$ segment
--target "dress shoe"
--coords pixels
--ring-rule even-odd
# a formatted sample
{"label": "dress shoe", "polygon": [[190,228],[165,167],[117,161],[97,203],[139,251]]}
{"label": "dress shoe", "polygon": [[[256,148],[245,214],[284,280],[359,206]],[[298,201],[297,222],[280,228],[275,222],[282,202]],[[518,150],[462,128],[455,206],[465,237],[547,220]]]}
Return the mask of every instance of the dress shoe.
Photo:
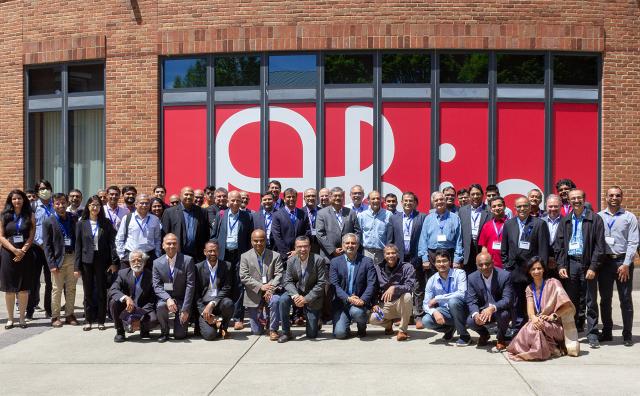
{"label": "dress shoe", "polygon": [[157,341],[160,343],[164,343],[168,341],[168,336],[165,334],[161,334],[161,336],[159,337]]}
{"label": "dress shoe", "polygon": [[83,325],[82,330],[85,331],[90,331],[92,328],[92,324],[89,322],[87,322]]}
{"label": "dress shoe", "polygon": [[477,345],[481,347],[487,346],[490,338],[490,335],[488,334],[483,334],[479,337]]}
{"label": "dress shoe", "polygon": [[455,346],[458,347],[465,347],[471,345],[471,340],[470,336],[466,336],[465,338],[461,337],[456,341]]}
{"label": "dress shoe", "polygon": [[632,347],[634,343],[633,343],[632,339],[628,338],[630,339],[626,339],[623,341],[623,345],[627,347]]}
{"label": "dress shoe", "polygon": [[66,324],[76,326],[79,324],[77,320],[74,315],[68,315],[65,320]]}
{"label": "dress shoe", "polygon": [[277,331],[275,331],[271,330],[269,333],[269,337],[270,341],[279,341],[279,336]]}
{"label": "dress shoe", "polygon": [[357,337],[361,338],[366,337],[367,333],[366,330],[358,330],[357,333]]}
{"label": "dress shoe", "polygon": [[239,331],[244,329],[244,326],[242,322],[240,321],[238,321],[234,323],[234,330],[235,330]]}
{"label": "dress shoe", "polygon": [[496,344],[496,349],[498,352],[502,352],[507,349],[508,344],[504,341],[500,341],[499,339]]}
{"label": "dress shoe", "polygon": [[454,330],[450,330],[446,332],[445,332],[442,338],[442,339],[446,341],[450,341],[453,338]]}
{"label": "dress shoe", "polygon": [[585,328],[585,324],[584,321],[580,321],[576,323],[576,328],[578,333],[580,333],[584,332]]}
{"label": "dress shoe", "polygon": [[278,343],[284,343],[294,338],[291,332],[288,333],[283,333],[277,340]]}
{"label": "dress shoe", "polygon": [[119,343],[125,342],[126,338],[124,334],[120,333],[118,333],[114,338],[114,342]]}
{"label": "dress shoe", "polygon": [[63,325],[62,321],[60,321],[60,319],[56,317],[57,318],[52,318],[51,321],[52,327],[57,328],[61,328]]}
{"label": "dress shoe", "polygon": [[404,341],[408,339],[409,337],[409,335],[403,331],[401,330],[399,330],[396,336],[397,341]]}
{"label": "dress shoe", "polygon": [[294,324],[295,326],[300,327],[304,327],[305,325],[305,319],[303,317],[299,317],[295,319]]}
{"label": "dress shoe", "polygon": [[601,342],[608,342],[613,340],[612,334],[608,332],[602,332],[598,337],[598,341]]}
{"label": "dress shoe", "polygon": [[390,326],[391,327],[385,328],[384,334],[387,335],[393,335],[394,333],[394,331],[392,327]]}
{"label": "dress shoe", "polygon": [[7,321],[7,323],[6,323],[4,328],[7,330],[13,329],[14,327],[14,322],[12,321]]}
{"label": "dress shoe", "polygon": [[28,326],[29,325],[25,322],[21,322],[19,325],[20,328],[22,329],[26,329]]}
{"label": "dress shoe", "polygon": [[149,331],[141,331],[140,334],[140,338],[143,339],[151,339],[151,336]]}
{"label": "dress shoe", "polygon": [[415,322],[415,327],[417,330],[424,329],[424,325],[421,319],[422,318],[417,318]]}

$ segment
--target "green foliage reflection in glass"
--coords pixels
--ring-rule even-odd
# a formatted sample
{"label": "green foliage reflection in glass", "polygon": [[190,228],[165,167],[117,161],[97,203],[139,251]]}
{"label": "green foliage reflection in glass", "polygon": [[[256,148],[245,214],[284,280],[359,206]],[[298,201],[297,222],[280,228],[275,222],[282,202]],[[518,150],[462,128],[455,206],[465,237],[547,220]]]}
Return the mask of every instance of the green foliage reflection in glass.
{"label": "green foliage reflection in glass", "polygon": [[530,55],[508,54],[497,54],[497,84],[544,84],[544,55]]}
{"label": "green foliage reflection in glass", "polygon": [[215,58],[215,86],[255,86],[260,85],[260,56],[226,56]]}
{"label": "green foliage reflection in glass", "polygon": [[431,57],[427,54],[382,54],[382,83],[387,84],[417,84],[430,82],[431,64]]}
{"label": "green foliage reflection in glass", "polygon": [[165,88],[183,88],[206,87],[207,83],[206,78],[206,72],[207,60],[204,58],[198,58],[196,59],[174,59],[165,61]]}
{"label": "green foliage reflection in glass", "polygon": [[325,56],[325,84],[371,84],[373,80],[373,59],[371,54],[329,54]]}
{"label": "green foliage reflection in glass", "polygon": [[488,83],[488,64],[489,56],[485,53],[471,53],[469,54],[444,54],[440,55],[441,83]]}

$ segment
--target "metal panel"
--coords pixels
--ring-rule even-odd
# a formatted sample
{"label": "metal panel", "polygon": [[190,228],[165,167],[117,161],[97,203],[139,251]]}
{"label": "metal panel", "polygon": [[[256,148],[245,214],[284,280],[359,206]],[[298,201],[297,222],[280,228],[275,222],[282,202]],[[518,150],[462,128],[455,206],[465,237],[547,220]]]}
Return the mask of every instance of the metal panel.
{"label": "metal panel", "polygon": [[373,87],[325,87],[324,92],[324,98],[327,100],[343,99],[347,100],[358,99],[372,99],[373,97],[374,91]]}
{"label": "metal panel", "polygon": [[207,98],[207,92],[205,91],[196,92],[192,91],[186,92],[164,92],[162,100],[163,100],[163,104],[168,105],[174,104],[195,103],[206,102]]}
{"label": "metal panel", "polygon": [[267,89],[267,95],[269,100],[315,100],[316,96],[316,88],[312,88],[292,89]]}
{"label": "metal panel", "polygon": [[495,51],[489,54],[489,68],[488,81],[490,89],[488,122],[488,171],[487,175],[489,184],[495,184],[497,172],[496,168],[497,148],[497,133],[496,129],[497,107],[497,97],[497,59]]}
{"label": "metal panel", "polygon": [[477,87],[444,87],[440,89],[440,98],[445,99],[453,99],[457,98],[464,99],[489,99],[489,88]]}
{"label": "metal panel", "polygon": [[431,83],[432,81],[431,98],[432,103],[431,110],[431,166],[430,191],[439,190],[440,170],[439,152],[440,138],[440,117],[439,94],[440,90],[439,85],[440,72],[439,67],[439,52],[434,52],[432,56],[431,71]]}
{"label": "metal panel", "polygon": [[81,107],[89,107],[104,106],[105,102],[104,95],[100,94],[100,95],[73,96],[68,96],[68,107],[71,109]]}
{"label": "metal panel", "polygon": [[553,80],[553,61],[550,52],[547,52],[545,58],[545,119],[544,144],[545,148],[544,187],[545,194],[547,195],[553,190],[553,139],[552,135],[553,127],[553,118],[552,113],[553,97],[554,91],[552,86]]}
{"label": "metal panel", "polygon": [[381,85],[382,75],[382,59],[380,51],[374,54],[374,78],[373,125],[373,181],[372,185],[374,190],[381,191],[382,161],[382,133],[381,129],[382,113],[382,89]]}
{"label": "metal panel", "polygon": [[27,99],[28,111],[51,109],[61,109],[62,105],[62,97],[56,97],[58,98],[35,99]]}
{"label": "metal panel", "polygon": [[215,90],[215,95],[214,97],[216,102],[255,102],[260,101],[261,95],[261,89],[234,90],[222,90],[219,88]]}
{"label": "metal panel", "polygon": [[395,87],[382,87],[382,99],[430,99],[431,95],[431,87],[415,87],[411,88]]}
{"label": "metal panel", "polygon": [[497,97],[501,99],[544,99],[545,95],[545,87],[535,88],[527,88],[507,87],[503,87],[497,86]]}
{"label": "metal panel", "polygon": [[553,87],[553,95],[554,99],[567,100],[565,99],[582,100],[598,100],[598,88],[561,88]]}

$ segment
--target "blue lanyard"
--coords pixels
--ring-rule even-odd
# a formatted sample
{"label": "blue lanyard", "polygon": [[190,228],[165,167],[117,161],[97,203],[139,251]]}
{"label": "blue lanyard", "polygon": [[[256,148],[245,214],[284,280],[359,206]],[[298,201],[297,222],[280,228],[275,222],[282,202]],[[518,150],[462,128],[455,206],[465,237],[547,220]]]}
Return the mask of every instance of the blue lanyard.
{"label": "blue lanyard", "polygon": [[57,213],[54,212],[54,214],[56,218],[62,232],[65,238],[69,238],[70,236],[70,232],[67,228],[67,225],[69,221],[69,220],[68,216],[64,223],[60,220],[60,218]]}
{"label": "blue lanyard", "polygon": [[577,235],[578,227],[579,225],[582,220],[582,217],[580,220],[575,216],[575,212],[572,216],[573,226],[573,230],[572,239],[577,239]]}
{"label": "blue lanyard", "polygon": [[[610,222],[607,221],[606,223],[608,227],[609,231],[609,235],[611,235],[613,225],[614,225],[617,218],[622,213],[618,212],[616,214],[612,216],[612,221]],[[609,215],[610,216],[609,214],[605,212],[605,214]]]}
{"label": "blue lanyard", "polygon": [[263,276],[264,268],[263,269],[264,252],[263,253],[261,256],[257,254],[257,251],[256,254],[259,266],[260,271],[260,275]]}
{"label": "blue lanyard", "polygon": [[51,215],[53,211],[52,202],[50,202],[50,203],[46,205],[42,205],[43,209],[44,209],[47,216],[49,216]]}
{"label": "blue lanyard", "polygon": [[442,281],[442,280],[439,276],[438,280],[443,290],[448,294],[449,294],[451,289],[451,285],[452,277],[448,277],[448,282],[446,290]]}
{"label": "blue lanyard", "polygon": [[525,234],[526,220],[523,223],[518,217],[517,219],[518,223],[521,233],[521,237],[528,238],[532,230],[532,227],[528,227],[527,230],[527,232]]}
{"label": "blue lanyard", "polygon": [[[265,219],[265,229],[268,230],[269,230],[272,223],[272,214],[273,213],[264,211]],[[232,229],[233,231],[233,228]]]}
{"label": "blue lanyard", "polygon": [[307,207],[307,211],[310,223],[311,228],[315,229],[316,217],[317,208],[312,211]]}
{"label": "blue lanyard", "polygon": [[92,234],[92,238],[96,239],[95,238],[95,236],[99,229],[99,223],[96,222],[96,225],[95,230],[91,225],[90,223]]}
{"label": "blue lanyard", "polygon": [[213,268],[210,267],[210,273],[209,275],[212,289],[215,288],[215,283],[217,276],[217,266]]}
{"label": "blue lanyard", "polygon": [[238,222],[240,215],[239,217],[239,213],[235,216],[237,216],[232,225],[231,222],[231,213],[229,213],[228,219],[228,225],[230,229],[231,233],[233,233],[233,231]]}
{"label": "blue lanyard", "polygon": [[[412,225],[414,217],[415,217],[415,212],[412,212],[408,217],[408,221],[404,222],[405,232],[408,235],[410,235]],[[403,220],[407,218],[406,214],[404,212],[403,215]]]}
{"label": "blue lanyard", "polygon": [[170,264],[169,267],[169,276],[171,281],[173,282],[174,278],[173,276],[175,272],[176,268],[175,269],[175,264],[173,269],[172,270]]}
{"label": "blue lanyard", "polygon": [[116,220],[118,219],[119,207],[116,207],[115,214],[115,220],[111,214],[111,209],[107,204],[107,213],[113,226],[114,225],[115,225]]}
{"label": "blue lanyard", "polygon": [[22,220],[23,220],[22,216],[17,216],[14,212],[13,217],[14,221],[16,224],[16,233],[17,235],[21,235],[21,230]]}
{"label": "blue lanyard", "polygon": [[481,213],[476,213],[475,217],[472,211],[471,215],[473,226],[474,227],[476,227],[476,223],[478,222],[481,215]]}
{"label": "blue lanyard", "polygon": [[495,218],[493,221],[493,226],[496,233],[497,239],[501,240],[502,231],[503,233],[504,223],[502,226],[500,229],[501,230],[498,230],[496,220],[495,222]]}
{"label": "blue lanyard", "polygon": [[[147,215],[146,222],[144,219],[142,225],[141,224],[138,219],[134,214],[134,217],[140,229],[143,234],[143,236],[145,232],[148,227],[149,219],[150,221],[150,216]],[[191,216],[186,216],[189,217]]]}
{"label": "blue lanyard", "polygon": [[536,311],[538,313],[542,312],[541,311],[541,301],[544,288],[545,284],[545,281],[543,280],[540,291],[539,296],[536,293],[536,287],[534,282],[532,282],[532,286]]}

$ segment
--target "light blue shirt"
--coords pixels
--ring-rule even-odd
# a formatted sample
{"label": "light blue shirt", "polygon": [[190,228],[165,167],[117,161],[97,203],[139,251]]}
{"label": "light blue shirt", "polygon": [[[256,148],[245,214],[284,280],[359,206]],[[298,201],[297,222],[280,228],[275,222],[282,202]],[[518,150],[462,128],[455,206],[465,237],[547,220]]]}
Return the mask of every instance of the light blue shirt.
{"label": "light blue shirt", "polygon": [[[431,213],[425,218],[419,239],[418,254],[422,259],[424,263],[429,260],[428,251],[439,249],[454,249],[454,263],[463,263],[463,252],[460,221],[459,216],[447,210],[444,214],[440,215],[435,212]],[[444,234],[447,240],[438,242],[438,235]]]}
{"label": "light blue shirt", "polygon": [[41,200],[38,200],[36,204],[35,218],[36,222],[36,228],[35,232],[34,241],[37,245],[41,246],[43,245],[42,232],[42,227],[44,220],[54,213],[52,202],[52,199],[47,207],[44,205]]}
{"label": "light blue shirt", "polygon": [[345,254],[346,263],[347,261],[348,275],[348,282],[347,289],[348,287],[347,294],[350,296],[354,295],[353,294],[353,290],[355,281],[355,275],[357,267],[355,261],[350,261],[346,255]]}
{"label": "light blue shirt", "polygon": [[560,223],[561,217],[559,214],[554,220],[547,216],[545,219],[547,224],[550,236],[550,241],[552,244],[555,240],[556,235],[559,223]]}
{"label": "light blue shirt", "polygon": [[636,216],[632,213],[621,208],[613,215],[608,208],[598,213],[605,223],[605,241],[611,237],[614,243],[605,243],[605,249],[607,254],[625,254],[623,264],[628,266],[632,264],[639,242],[638,222]]}
{"label": "light blue shirt", "polygon": [[356,212],[358,214],[363,212],[369,208],[369,207],[367,204],[363,203],[358,207],[356,208],[353,203],[350,206],[350,208]]}
{"label": "light blue shirt", "polygon": [[377,249],[383,249],[388,240],[388,226],[391,215],[390,211],[380,208],[376,214],[369,207],[368,209],[358,214],[357,216],[362,232],[362,245],[364,248]]}
{"label": "light blue shirt", "polygon": [[578,247],[573,249],[569,248],[568,251],[568,255],[573,256],[581,256],[583,253],[584,240],[583,239],[582,228],[583,222],[585,215],[585,209],[582,213],[578,219],[575,215],[575,212],[572,212],[572,235],[570,241],[570,245],[577,243]]}
{"label": "light blue shirt", "polygon": [[425,289],[425,295],[423,304],[423,308],[426,313],[431,314],[437,309],[427,306],[430,300],[435,299],[438,303],[440,307],[448,308],[448,304],[449,300],[455,298],[464,299],[467,288],[466,273],[464,270],[450,268],[448,275],[447,280],[443,280],[438,273],[431,276],[427,282]]}
{"label": "light blue shirt", "polygon": [[228,216],[228,220],[226,226],[227,226],[226,247],[227,250],[234,250],[238,248],[238,242],[239,220],[239,211],[234,215],[229,209]]}
{"label": "light blue shirt", "polygon": [[161,257],[161,227],[160,220],[154,215],[149,213],[143,219],[136,210],[133,215],[129,224],[126,241],[124,238],[124,233],[125,229],[124,224],[118,230],[115,243],[117,252],[120,258],[124,260],[126,249],[130,252],[138,249],[146,252],[154,250],[156,257]]}

